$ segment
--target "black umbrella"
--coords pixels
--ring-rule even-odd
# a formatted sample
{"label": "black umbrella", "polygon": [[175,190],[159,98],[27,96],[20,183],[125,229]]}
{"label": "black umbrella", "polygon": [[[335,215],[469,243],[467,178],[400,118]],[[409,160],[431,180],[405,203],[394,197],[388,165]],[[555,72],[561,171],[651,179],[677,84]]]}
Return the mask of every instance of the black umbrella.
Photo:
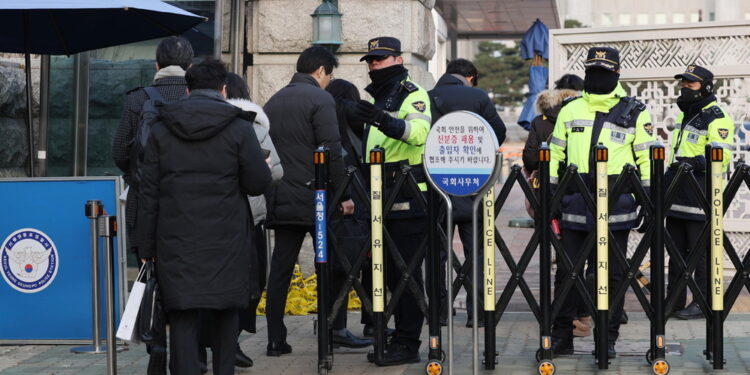
{"label": "black umbrella", "polygon": [[31,75],[30,54],[70,55],[84,51],[180,34],[206,19],[158,0],[3,0],[0,4],[0,52],[17,53],[25,53],[27,96],[26,94],[30,176],[34,176],[34,155],[31,97]]}

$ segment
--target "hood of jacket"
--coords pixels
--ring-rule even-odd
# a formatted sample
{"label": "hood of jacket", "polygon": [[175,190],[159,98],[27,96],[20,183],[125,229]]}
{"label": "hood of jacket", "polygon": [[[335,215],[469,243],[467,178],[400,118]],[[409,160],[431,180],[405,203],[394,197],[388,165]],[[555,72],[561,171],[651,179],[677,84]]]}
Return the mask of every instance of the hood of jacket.
{"label": "hood of jacket", "polygon": [[575,97],[579,95],[577,91],[568,89],[558,89],[560,90],[548,89],[550,90],[545,90],[539,93],[537,97],[536,106],[537,113],[542,114],[552,119],[556,119],[559,112],[562,107],[562,104],[565,99],[571,97]]}
{"label": "hood of jacket", "polygon": [[617,85],[613,91],[607,94],[593,94],[583,91],[582,95],[582,99],[588,102],[590,110],[597,112],[609,113],[610,109],[616,105],[620,100],[622,98],[627,96],[627,94],[620,83],[618,81]]}
{"label": "hood of jacket", "polygon": [[188,97],[166,105],[160,110],[160,117],[174,135],[182,139],[194,141],[209,139],[217,134],[243,113],[241,109],[228,103],[218,91],[201,89],[192,91]]}
{"label": "hood of jacket", "polygon": [[246,99],[236,99],[228,99],[227,102],[239,108],[244,111],[248,112],[252,112],[256,113],[255,118],[255,123],[266,128],[266,129],[270,129],[270,121],[267,115],[263,110],[261,106]]}
{"label": "hood of jacket", "polygon": [[442,86],[449,85],[464,86],[471,87],[466,78],[461,76],[457,74],[443,74],[437,82],[435,86],[437,87]]}

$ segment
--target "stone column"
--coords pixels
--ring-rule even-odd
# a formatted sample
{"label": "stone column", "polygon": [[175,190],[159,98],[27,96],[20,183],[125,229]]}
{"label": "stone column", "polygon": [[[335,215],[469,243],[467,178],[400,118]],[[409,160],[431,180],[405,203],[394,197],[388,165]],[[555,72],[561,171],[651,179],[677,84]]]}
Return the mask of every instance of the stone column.
{"label": "stone column", "polygon": [[[366,53],[367,40],[381,36],[393,36],[401,40],[405,65],[415,81],[427,89],[433,88],[435,80],[426,68],[435,51],[435,26],[430,12],[434,5],[434,0],[338,0],[339,11],[342,15],[342,44],[337,52],[340,65],[334,72],[335,77],[349,80],[362,90],[369,82],[366,65],[358,59]],[[312,38],[312,18],[310,14],[321,4],[321,0],[259,0],[252,3],[252,11],[248,12],[246,49],[253,55],[253,65],[248,68],[247,75],[253,100],[262,105],[277,91],[288,83],[295,70],[295,65],[299,53],[309,46]]]}

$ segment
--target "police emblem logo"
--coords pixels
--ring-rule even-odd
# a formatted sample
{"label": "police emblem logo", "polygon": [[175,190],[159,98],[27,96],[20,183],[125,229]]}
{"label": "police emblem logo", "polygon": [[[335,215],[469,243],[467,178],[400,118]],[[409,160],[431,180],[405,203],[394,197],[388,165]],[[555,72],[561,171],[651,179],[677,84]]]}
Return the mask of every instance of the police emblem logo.
{"label": "police emblem logo", "polygon": [[689,65],[686,70],[688,72],[692,73],[694,71],[695,67],[695,65]]}
{"label": "police emblem logo", "polygon": [[374,49],[379,47],[379,40],[373,40],[369,42],[369,46],[370,50]]}
{"label": "police emblem logo", "polygon": [[653,125],[650,123],[648,123],[644,125],[644,129],[649,136],[652,136],[653,134]]}
{"label": "police emblem logo", "polygon": [[426,106],[425,102],[421,101],[416,101],[418,102],[413,102],[412,105],[414,108],[420,112],[424,112],[426,110]]}
{"label": "police emblem logo", "polygon": [[596,58],[606,58],[606,51],[597,51],[595,52]]}
{"label": "police emblem logo", "polygon": [[723,128],[719,128],[721,129],[718,129],[719,136],[723,139],[725,139],[728,137],[729,133],[728,129]]}
{"label": "police emblem logo", "polygon": [[35,293],[43,290],[53,283],[59,268],[59,258],[56,246],[50,238],[42,231],[31,228],[23,228],[12,233],[3,241],[0,256],[0,266],[3,278],[13,289],[23,293]]}

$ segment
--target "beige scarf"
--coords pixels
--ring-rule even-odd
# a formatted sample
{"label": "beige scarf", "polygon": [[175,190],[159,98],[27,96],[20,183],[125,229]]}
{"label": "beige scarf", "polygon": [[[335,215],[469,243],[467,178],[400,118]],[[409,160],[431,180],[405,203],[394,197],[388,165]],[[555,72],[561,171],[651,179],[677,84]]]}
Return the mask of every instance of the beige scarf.
{"label": "beige scarf", "polygon": [[154,82],[162,78],[169,77],[175,77],[173,76],[184,77],[186,72],[178,65],[171,65],[161,69],[157,71],[154,77]]}

